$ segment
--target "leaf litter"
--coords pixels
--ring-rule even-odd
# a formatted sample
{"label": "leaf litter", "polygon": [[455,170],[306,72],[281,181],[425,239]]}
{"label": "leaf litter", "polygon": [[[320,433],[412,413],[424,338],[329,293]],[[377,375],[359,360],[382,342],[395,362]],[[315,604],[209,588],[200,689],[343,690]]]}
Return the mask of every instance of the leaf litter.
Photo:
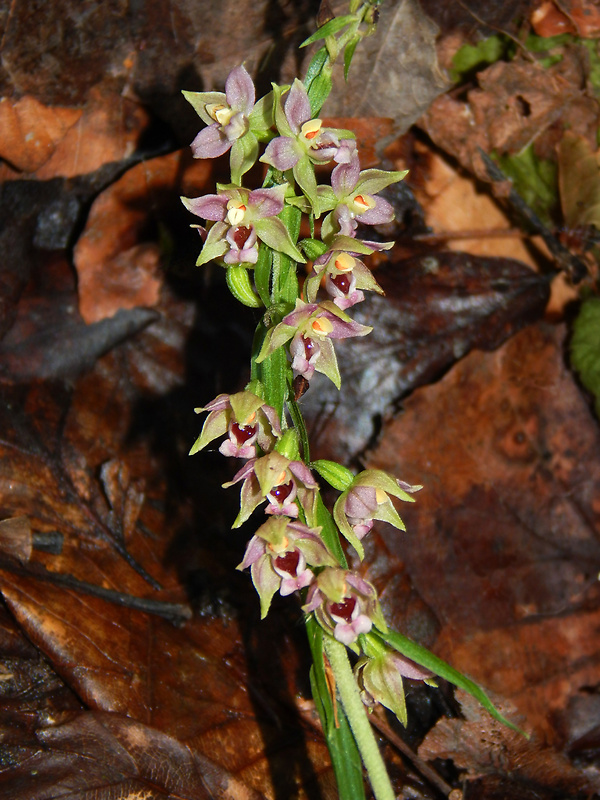
{"label": "leaf litter", "polygon": [[[26,226],[14,211],[10,221],[29,243],[10,257],[29,268],[25,280],[14,271],[2,295],[7,307],[2,393],[5,436],[0,453],[0,495],[4,518],[28,517],[34,546],[16,563],[7,546],[2,557],[2,590],[13,617],[3,623],[2,717],[13,737],[0,784],[16,797],[59,790],[78,796],[210,797],[334,796],[328,759],[320,735],[306,714],[306,686],[296,677],[304,671],[302,638],[260,625],[246,581],[227,571],[240,557],[224,532],[235,512],[214,489],[216,461],[185,458],[196,429],[188,411],[239,373],[231,352],[248,342],[244,319],[226,318],[218,276],[191,278],[184,263],[186,239],[165,209],[175,202],[184,162],[177,155],[132,169],[96,200],[84,232],[65,217],[65,230],[76,232],[79,297],[68,260],[54,257],[51,279],[41,279],[49,259],[46,234],[30,245],[46,200],[28,211]],[[593,644],[597,624],[596,541],[597,426],[563,362],[564,335],[541,325],[515,333],[542,313],[548,280],[492,250],[488,261],[438,250],[423,256],[422,246],[400,269],[386,268],[388,299],[371,313],[392,318],[392,352],[406,375],[368,416],[366,441],[372,440],[374,414],[385,418],[385,439],[367,459],[429,486],[407,518],[410,533],[392,537],[380,531],[367,563],[371,579],[382,586],[390,615],[405,630],[509,701],[538,738],[532,746],[499,733],[462,702],[464,720],[441,720],[422,744],[423,757],[452,759],[469,791],[484,797],[597,791],[593,715],[582,710],[600,682]],[[568,55],[548,74],[534,65],[493,65],[468,94],[481,128],[461,131],[455,106],[440,94],[437,121],[430,132],[441,148],[475,172],[474,145],[515,153],[528,141],[545,157],[561,139],[560,122],[568,114],[578,140],[595,152],[589,133],[598,125],[597,106],[582,90],[580,62]],[[69,166],[70,141],[87,112],[54,139],[44,164],[24,151],[4,175],[13,180],[20,169],[39,170],[34,179],[87,174],[109,160],[128,157],[146,122],[134,100],[128,136],[113,116],[100,158],[89,149]],[[113,76],[148,99],[154,113],[195,58],[181,46],[162,83],[155,77],[156,47],[130,58],[121,39],[114,49]],[[44,71],[27,78],[16,35],[23,7],[17,5],[5,62],[48,107],[85,99],[99,77],[73,75],[61,90]],[[86,361],[77,344],[83,330],[140,310],[139,303],[153,307],[145,323],[94,348]],[[434,35],[430,21],[417,21],[427,36],[422,107],[444,89],[432,47]],[[194,618],[178,623],[126,604],[131,597],[195,608]],[[389,752],[404,788],[402,796],[432,796],[427,784]],[[80,327],[57,339],[47,339],[53,305]],[[383,50],[368,84],[371,96],[383,95],[389,54]],[[74,349],[73,368],[47,368],[49,351]],[[215,55],[203,49],[202,77],[215,82],[222,66]],[[327,419],[327,444],[349,435],[334,411]],[[17,678],[32,688],[34,714],[22,699],[10,705]],[[188,33],[178,5],[174,25],[163,26],[161,42]],[[253,27],[227,42],[224,59],[237,57]],[[39,550],[42,535],[62,539],[62,552]],[[107,291],[101,267],[111,262],[120,280]],[[131,283],[146,254],[152,259],[138,290]],[[587,767],[566,760],[587,742]],[[274,688],[271,675],[286,672],[289,685]],[[560,188],[564,210],[580,202]],[[54,574],[74,578],[71,587],[51,582]],[[201,171],[187,176],[199,186],[211,178]],[[440,266],[437,287],[423,264]],[[466,327],[456,309],[469,300]],[[411,294],[437,303],[411,306]],[[217,27],[224,24],[225,7],[214,11]],[[75,134],[86,144],[93,125]],[[91,594],[84,585],[105,589],[105,596]],[[391,104],[385,113],[404,124]],[[382,378],[390,378],[390,364],[383,361]],[[208,473],[212,484],[197,497]],[[504,103],[501,125],[492,122]],[[398,318],[409,322],[398,336]],[[107,67],[107,52],[94,64]],[[107,299],[94,308],[100,290]]]}

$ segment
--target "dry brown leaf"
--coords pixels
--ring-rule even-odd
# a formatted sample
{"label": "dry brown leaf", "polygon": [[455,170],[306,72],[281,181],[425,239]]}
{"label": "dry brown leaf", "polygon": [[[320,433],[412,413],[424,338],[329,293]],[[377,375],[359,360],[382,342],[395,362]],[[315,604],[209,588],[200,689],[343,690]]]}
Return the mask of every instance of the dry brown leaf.
{"label": "dry brown leaf", "polygon": [[407,481],[425,484],[414,505],[402,508],[409,534],[386,536],[387,547],[406,564],[414,586],[440,623],[442,631],[434,649],[449,662],[501,696],[511,699],[525,718],[525,727],[560,748],[569,735],[555,729],[555,718],[584,687],[600,684],[600,663],[595,642],[600,594],[598,583],[600,509],[597,498],[600,481],[600,433],[588,407],[563,362],[564,331],[541,326],[526,329],[493,354],[471,353],[437,384],[416,392],[405,404],[403,416],[390,425],[370,465],[388,469]]}
{"label": "dry brown leaf", "polygon": [[566,225],[572,227],[592,225],[600,229],[600,171],[599,154],[593,150],[586,139],[567,131],[559,144],[557,153],[558,159],[560,200]]}
{"label": "dry brown leaf", "polygon": [[80,315],[88,324],[114,315],[119,309],[129,309],[139,306],[156,306],[162,282],[159,269],[161,255],[158,243],[142,240],[154,207],[165,202],[176,203],[178,194],[196,195],[207,184],[212,168],[210,162],[193,160],[189,151],[184,151],[144,162],[133,168],[98,197],[92,206],[86,227],[74,250],[74,259],[78,277]]}
{"label": "dry brown leaf", "polygon": [[326,112],[333,116],[364,116],[389,117],[394,121],[397,133],[403,133],[424,113],[434,98],[446,90],[449,84],[438,67],[435,46],[437,27],[424,13],[416,0],[400,0],[382,6],[380,20],[375,34],[362,42],[355,54],[346,84],[339,68],[333,91],[327,101]]}
{"label": "dry brown leaf", "polygon": [[[586,775],[571,764],[565,755],[547,748],[542,741],[530,742],[514,731],[508,729],[490,717],[471,696],[462,691],[457,691],[456,695],[464,719],[441,719],[427,736],[419,748],[419,756],[427,760],[451,759],[469,782],[484,776],[499,776],[509,779],[512,788],[511,797],[522,796],[531,787],[544,787],[553,797],[559,792],[572,797],[576,792],[591,793],[598,790],[600,783],[593,774]],[[514,709],[509,709],[507,703],[498,703],[503,714],[514,715]]]}
{"label": "dry brown leaf", "polygon": [[53,156],[59,143],[82,115],[81,109],[73,108],[47,107],[33,97],[25,96],[15,102],[7,97],[0,98],[0,128],[2,135],[0,142],[0,157],[22,172],[35,172]]}

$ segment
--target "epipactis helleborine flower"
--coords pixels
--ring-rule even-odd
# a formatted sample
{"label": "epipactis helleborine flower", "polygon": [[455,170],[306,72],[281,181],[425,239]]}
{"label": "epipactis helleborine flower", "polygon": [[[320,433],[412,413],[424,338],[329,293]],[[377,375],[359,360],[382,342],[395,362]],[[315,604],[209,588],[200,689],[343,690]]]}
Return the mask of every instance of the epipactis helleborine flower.
{"label": "epipactis helleborine flower", "polygon": [[205,406],[195,409],[196,413],[209,412],[199,436],[190,451],[190,455],[197,453],[215,439],[227,433],[229,438],[222,443],[219,450],[223,455],[244,458],[256,458],[256,444],[265,452],[270,451],[281,434],[281,430],[277,412],[256,395],[247,391],[232,395],[222,394]]}
{"label": "epipactis helleborine flower", "polygon": [[297,299],[294,311],[285,316],[282,321],[268,332],[256,362],[262,361],[279,347],[284,346],[291,338],[290,352],[292,356],[292,367],[296,375],[301,375],[309,381],[315,370],[324,374],[340,389],[341,380],[332,340],[367,335],[373,328],[356,323],[332,302],[310,303]]}
{"label": "epipactis helleborine flower", "polygon": [[330,554],[319,535],[321,528],[312,528],[283,516],[275,516],[266,521],[257,531],[248,544],[243,560],[237,568],[241,570],[251,566],[252,581],[260,597],[262,619],[266,616],[274,593],[278,590],[283,597],[309,585],[315,577],[309,565],[314,567],[331,566],[336,565],[336,559]]}
{"label": "epipactis helleborine flower", "polygon": [[258,258],[258,247],[257,238],[274,250],[281,252],[302,263],[306,261],[293,243],[287,228],[277,216],[284,209],[284,200],[288,185],[282,184],[274,187],[250,191],[233,185],[217,185],[218,193],[194,198],[180,198],[186,208],[197,216],[214,222],[209,231],[196,264],[199,266],[213,259],[222,259],[227,264],[255,264]]}
{"label": "epipactis helleborine flower", "polygon": [[238,471],[232,480],[222,485],[227,488],[243,480],[241,492],[240,511],[232,527],[237,528],[245,522],[260,503],[267,500],[268,504],[265,513],[275,515],[283,515],[294,518],[298,518],[298,507],[295,501],[297,497],[305,512],[309,523],[314,517],[314,507],[318,485],[308,467],[302,461],[293,461],[275,451],[260,458],[251,460]]}
{"label": "epipactis helleborine flower", "polygon": [[317,187],[313,164],[318,163],[324,164],[334,160],[341,163],[349,162],[356,151],[353,132],[347,130],[324,128],[319,118],[313,119],[306,87],[296,78],[283,103],[282,90],[274,87],[274,114],[276,127],[281,135],[270,142],[260,160],[283,172],[292,169],[296,181],[310,202],[316,217],[320,215]]}
{"label": "epipactis helleborine flower", "polygon": [[195,158],[216,158],[231,150],[230,163],[233,182],[239,184],[244,173],[248,171],[257,160],[259,148],[257,139],[263,137],[273,124],[273,98],[272,93],[255,103],[255,87],[247,71],[242,65],[233,69],[226,80],[224,92],[182,92],[208,127],[199,132],[191,146]]}
{"label": "epipactis helleborine flower", "polygon": [[356,573],[336,567],[327,567],[317,577],[310,587],[303,610],[307,613],[314,612],[318,623],[339,641],[357,652],[359,651],[354,645],[359,635],[368,633],[374,625],[382,631],[388,631],[380,606],[375,588]]}
{"label": "epipactis helleborine flower", "polygon": [[403,681],[403,677],[426,682],[435,685],[431,679],[434,674],[393,650],[386,648],[382,653],[372,657],[363,656],[359,659],[354,669],[358,685],[362,688],[361,695],[364,703],[370,707],[379,702],[392,711],[403,725],[407,725],[407,713]]}
{"label": "epipactis helleborine flower", "polygon": [[400,530],[406,530],[405,525],[391,502],[390,495],[407,502],[415,502],[411,494],[422,488],[421,486],[412,486],[389,475],[381,470],[365,470],[357,475],[350,486],[340,495],[334,506],[333,513],[334,519],[340,531],[356,550],[362,560],[365,552],[360,541],[372,528],[374,520],[385,521]]}
{"label": "epipactis helleborine flower", "polygon": [[405,177],[408,171],[387,171],[372,169],[361,171],[358,155],[354,154],[348,163],[337,164],[331,175],[331,187],[320,187],[319,194],[322,210],[332,210],[323,220],[321,235],[324,240],[328,240],[337,233],[352,237],[355,233],[358,223],[369,225],[378,225],[391,222],[394,218],[393,208],[385,199],[374,196],[383,189]]}
{"label": "epipactis helleborine flower", "polygon": [[326,277],[325,286],[326,290],[333,299],[334,304],[343,310],[352,306],[364,299],[363,289],[384,293],[365,264],[358,259],[358,250],[371,254],[375,250],[359,240],[347,236],[337,235],[333,240],[327,251],[315,259],[313,266],[313,272],[305,282],[304,288],[305,296],[309,303],[315,301],[324,273]]}

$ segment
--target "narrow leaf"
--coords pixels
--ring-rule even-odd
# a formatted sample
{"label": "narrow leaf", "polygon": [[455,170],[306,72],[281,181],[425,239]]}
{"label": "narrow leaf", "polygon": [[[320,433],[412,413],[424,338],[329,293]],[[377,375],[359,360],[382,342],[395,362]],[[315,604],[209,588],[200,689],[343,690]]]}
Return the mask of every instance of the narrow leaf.
{"label": "narrow leaf", "polygon": [[440,677],[469,693],[497,720],[528,738],[529,736],[506,718],[498,711],[482,689],[473,681],[453,668],[426,648],[414,642],[401,634],[394,631],[389,631],[385,633],[376,632],[378,637],[403,655],[420,665],[425,667]]}
{"label": "narrow leaf", "polygon": [[302,48],[336,33],[349,24],[356,21],[355,15],[350,14],[334,18],[321,27],[303,42],[300,46]]}

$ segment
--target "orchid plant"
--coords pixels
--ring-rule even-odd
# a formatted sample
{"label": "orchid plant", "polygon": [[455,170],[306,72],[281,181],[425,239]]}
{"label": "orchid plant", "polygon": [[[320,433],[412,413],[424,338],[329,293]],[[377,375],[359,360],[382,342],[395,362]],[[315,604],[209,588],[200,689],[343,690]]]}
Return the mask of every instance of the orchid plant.
{"label": "orchid plant", "polygon": [[[391,222],[394,209],[377,193],[404,177],[404,171],[362,170],[353,132],[324,126],[318,114],[330,90],[333,62],[343,54],[346,74],[357,43],[374,30],[379,0],[351,0],[348,14],[329,21],[304,43],[325,40],[310,63],[304,83],[296,79],[291,86],[274,86],[271,93],[256,102],[253,81],[243,65],[231,70],[223,92],[183,92],[206,126],[191,143],[195,158],[215,158],[230,153],[231,184],[216,186],[216,194],[181,199],[188,210],[203,221],[197,227],[203,243],[197,265],[214,262],[224,267],[230,291],[245,305],[262,309],[251,358],[251,379],[244,392],[222,394],[196,411],[209,413],[191,454],[221,438],[220,453],[245,462],[225,487],[241,484],[240,511],[232,527],[240,527],[262,505],[266,518],[250,540],[238,569],[248,569],[259,597],[262,618],[268,613],[273,596],[300,594],[313,660],[311,682],[342,800],[364,798],[361,758],[377,800],[392,800],[395,796],[370,725],[367,709],[380,702],[406,724],[403,678],[431,682],[437,675],[469,691],[497,718],[502,719],[480,688],[424,648],[388,628],[374,586],[349,566],[342,540],[363,559],[363,540],[378,519],[402,531],[406,528],[391,499],[412,503],[419,488],[373,468],[355,474],[343,465],[327,460],[311,461],[308,439],[298,400],[308,388],[316,370],[340,387],[341,381],[335,353],[335,340],[370,334],[371,328],[355,322],[345,311],[364,300],[364,291],[383,292],[362,258],[393,245],[358,238],[360,227]],[[242,179],[258,161],[268,166],[262,188],[244,188]],[[340,493],[331,513],[323,503],[316,474]],[[333,164],[328,183],[318,183],[315,166]],[[309,262],[311,269],[301,286],[297,268]],[[299,238],[303,217],[312,235]]]}

